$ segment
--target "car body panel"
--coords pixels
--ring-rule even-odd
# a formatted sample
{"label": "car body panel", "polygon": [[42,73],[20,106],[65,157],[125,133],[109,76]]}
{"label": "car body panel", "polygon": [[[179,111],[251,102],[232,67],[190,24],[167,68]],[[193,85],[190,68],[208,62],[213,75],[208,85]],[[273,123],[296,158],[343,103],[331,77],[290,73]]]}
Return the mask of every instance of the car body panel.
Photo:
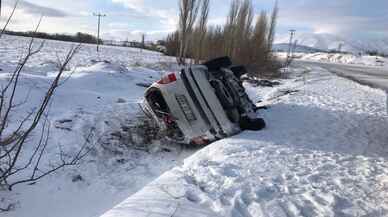
{"label": "car body panel", "polygon": [[[147,101],[147,96],[154,91],[160,91],[160,92],[169,108],[169,112],[174,119],[185,138],[180,142],[188,144],[192,142],[193,139],[200,137],[205,137],[207,140],[212,141],[236,134],[241,131],[238,125],[230,122],[208,79],[207,67],[203,66],[195,66],[193,67],[187,67],[180,72],[175,74],[177,79],[173,82],[166,84],[154,83],[145,93],[147,104],[153,103]],[[188,108],[185,106],[182,107],[181,98],[185,98],[195,118],[188,117],[183,110]],[[156,115],[153,115],[159,123],[161,125],[166,127],[162,119]]]}
{"label": "car body panel", "polygon": [[210,120],[211,124],[216,130],[217,136],[222,137],[226,135],[230,135],[234,134],[237,130],[236,125],[230,122],[227,116],[212,87],[209,82],[207,71],[206,67],[202,66],[196,66],[186,70],[186,74],[187,73],[191,72],[191,83],[194,83],[196,86],[196,94],[201,100],[201,104]]}

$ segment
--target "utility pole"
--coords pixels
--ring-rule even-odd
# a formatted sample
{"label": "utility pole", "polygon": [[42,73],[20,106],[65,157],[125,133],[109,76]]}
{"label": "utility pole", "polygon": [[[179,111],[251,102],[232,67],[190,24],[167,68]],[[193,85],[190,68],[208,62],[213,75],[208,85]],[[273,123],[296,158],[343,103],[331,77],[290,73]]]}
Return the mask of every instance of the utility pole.
{"label": "utility pole", "polygon": [[143,50],[144,48],[145,50],[145,35],[144,32],[141,36],[141,46],[140,51],[142,54]]}
{"label": "utility pole", "polygon": [[288,66],[288,63],[289,65],[291,58],[290,60],[291,56],[290,57],[293,45],[293,39],[295,35],[296,30],[292,29],[290,31],[289,29],[290,35],[289,47],[288,51],[287,56],[286,66]]}
{"label": "utility pole", "polygon": [[338,52],[341,53],[342,52],[342,48],[343,44],[342,41],[340,44],[339,42],[338,48]]}
{"label": "utility pole", "polygon": [[105,17],[106,16],[105,14],[97,13],[93,13],[93,16],[97,16],[98,18],[98,25],[97,40],[97,52],[99,52],[100,36],[100,29],[101,21],[101,17]]}
{"label": "utility pole", "polygon": [[295,40],[293,44],[292,50],[291,53],[291,57],[294,58],[294,55],[296,51],[298,43],[298,40]]}
{"label": "utility pole", "polygon": [[144,50],[145,46],[145,34],[143,33],[141,39],[142,47]]}

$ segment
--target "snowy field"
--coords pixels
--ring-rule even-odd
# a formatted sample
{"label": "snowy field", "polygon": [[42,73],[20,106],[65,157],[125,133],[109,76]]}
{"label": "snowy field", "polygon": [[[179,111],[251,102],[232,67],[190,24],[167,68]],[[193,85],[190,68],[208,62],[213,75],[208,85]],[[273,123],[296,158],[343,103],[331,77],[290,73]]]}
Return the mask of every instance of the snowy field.
{"label": "snowy field", "polygon": [[[15,203],[14,211],[0,214],[5,217],[94,217],[98,216],[115,217],[172,216],[176,217],[217,216],[223,217],[342,216],[388,216],[388,117],[386,113],[386,95],[381,91],[371,89],[331,74],[319,68],[293,68],[289,79],[281,80],[281,86],[261,88],[246,84],[247,91],[254,101],[259,101],[269,109],[257,112],[266,120],[268,127],[262,132],[244,132],[239,135],[216,142],[202,149],[185,149],[169,144],[153,143],[148,151],[140,150],[132,144],[124,143],[116,137],[125,133],[123,129],[139,117],[139,106],[145,89],[135,84],[146,83],[159,79],[161,75],[177,68],[173,59],[157,53],[125,48],[103,47],[100,55],[96,54],[94,46],[85,45],[72,63],[68,73],[75,72],[58,90],[50,110],[50,121],[53,127],[50,138],[50,147],[47,151],[46,163],[57,160],[58,146],[70,151],[79,148],[93,127],[97,136],[92,139],[93,151],[80,165],[62,170],[32,185],[18,185],[12,192],[0,191],[0,205]],[[32,59],[23,73],[18,99],[23,100],[27,94],[30,102],[18,111],[22,114],[37,104],[54,73],[57,54],[62,57],[72,44],[49,41],[42,52]],[[26,39],[14,37],[5,37],[0,40],[0,82],[6,82],[6,72],[13,68],[25,45]]]}
{"label": "snowy field", "polygon": [[[13,192],[0,191],[0,207],[5,207],[10,203],[15,203],[14,211],[0,214],[7,217],[28,217],[32,216],[47,217],[87,217],[98,216],[141,188],[164,172],[175,166],[195,150],[183,150],[179,147],[169,146],[163,148],[157,144],[147,152],[123,143],[119,137],[125,133],[123,129],[134,121],[140,113],[139,103],[141,102],[145,88],[135,85],[139,83],[149,83],[159,79],[165,71],[176,67],[173,58],[166,57],[158,53],[129,48],[109,47],[102,47],[102,52],[97,55],[95,46],[83,45],[82,49],[75,57],[65,77],[72,73],[71,78],[58,88],[52,105],[50,109],[49,119],[52,127],[47,153],[43,165],[58,161],[59,146],[65,151],[76,152],[84,143],[91,130],[95,128],[94,136],[91,140],[92,152],[80,165],[62,170],[32,185],[16,185]],[[17,97],[19,102],[28,96],[28,102],[18,109],[17,115],[23,115],[32,108],[38,105],[50,82],[55,77],[57,57],[62,58],[73,44],[63,42],[47,41],[42,52],[31,58],[23,72]],[[0,83],[4,84],[8,76],[7,72],[11,71],[16,65],[18,59],[24,52],[28,40],[24,38],[5,36],[0,41]],[[38,135],[34,135],[30,144],[36,143]],[[25,154],[31,154],[32,150],[26,147]],[[112,63],[97,62],[106,60]]]}
{"label": "snowy field", "polygon": [[[360,56],[352,54],[330,53],[321,53],[317,52],[319,53],[295,53],[295,58],[300,60],[313,61],[333,63],[359,65],[366,66],[381,67],[388,68],[388,59],[383,57],[378,56],[374,56],[362,55]],[[280,52],[276,55],[282,58],[286,58],[287,54],[287,53]]]}

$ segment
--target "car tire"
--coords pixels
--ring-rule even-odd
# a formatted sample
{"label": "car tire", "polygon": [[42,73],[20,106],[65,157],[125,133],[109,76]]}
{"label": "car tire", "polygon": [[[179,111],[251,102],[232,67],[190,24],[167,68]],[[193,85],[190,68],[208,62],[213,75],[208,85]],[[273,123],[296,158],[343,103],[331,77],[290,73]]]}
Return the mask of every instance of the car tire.
{"label": "car tire", "polygon": [[233,123],[239,123],[240,121],[240,116],[239,112],[237,108],[233,109],[226,110],[226,113],[229,120]]}
{"label": "car tire", "polygon": [[258,131],[263,129],[267,126],[266,125],[265,121],[261,118],[250,119],[247,117],[242,117],[240,121],[240,126],[241,130],[245,130]]}

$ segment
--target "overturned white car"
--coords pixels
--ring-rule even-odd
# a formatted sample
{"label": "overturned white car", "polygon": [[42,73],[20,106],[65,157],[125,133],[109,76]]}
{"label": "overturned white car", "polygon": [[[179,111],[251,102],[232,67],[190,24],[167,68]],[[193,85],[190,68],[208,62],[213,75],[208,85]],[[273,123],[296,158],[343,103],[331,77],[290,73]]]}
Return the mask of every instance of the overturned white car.
{"label": "overturned white car", "polygon": [[247,95],[240,79],[241,75],[246,73],[245,67],[239,66],[233,66],[229,58],[223,57],[208,62],[202,65],[198,65],[187,67],[176,73],[172,73],[167,75],[147,89],[145,96],[145,104],[147,109],[162,128],[168,131],[168,137],[180,143],[199,145],[206,145],[213,141],[237,134],[243,130],[260,130],[265,127],[265,123],[263,119],[257,118],[256,111],[256,106],[252,102]]}

